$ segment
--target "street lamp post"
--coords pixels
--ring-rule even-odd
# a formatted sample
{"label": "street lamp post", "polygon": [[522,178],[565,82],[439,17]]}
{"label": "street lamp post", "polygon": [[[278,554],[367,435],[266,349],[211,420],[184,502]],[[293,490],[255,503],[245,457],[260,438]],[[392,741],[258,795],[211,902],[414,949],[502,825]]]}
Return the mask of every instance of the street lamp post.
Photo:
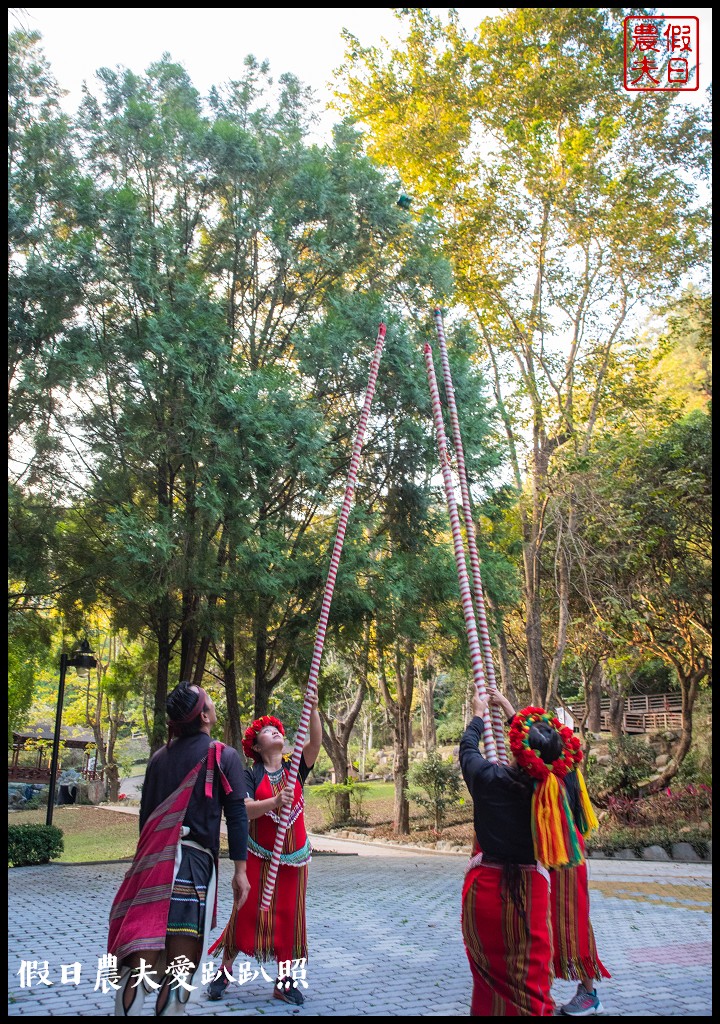
{"label": "street lamp post", "polygon": [[46,825],[52,825],[59,753],[60,737],[64,696],[66,672],[68,667],[76,668],[78,676],[88,677],[90,669],[96,667],[97,661],[91,650],[86,638],[71,658],[63,651],[60,657],[60,674],[50,771],[50,783],[46,819]]}

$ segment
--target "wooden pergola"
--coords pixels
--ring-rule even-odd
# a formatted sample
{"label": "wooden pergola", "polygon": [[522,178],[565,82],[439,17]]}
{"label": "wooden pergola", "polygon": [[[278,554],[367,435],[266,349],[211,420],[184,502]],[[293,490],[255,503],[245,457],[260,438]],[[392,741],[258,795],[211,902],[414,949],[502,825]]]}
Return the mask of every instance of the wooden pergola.
{"label": "wooden pergola", "polygon": [[[40,733],[31,734],[13,733],[13,742],[11,754],[11,762],[8,768],[8,782],[50,783],[50,762],[54,737],[50,731],[44,730]],[[62,749],[84,750],[84,759],[83,766],[79,773],[88,781],[103,778],[102,769],[88,767],[90,759],[97,755],[86,749],[90,744],[94,747],[95,742],[92,736],[62,739]],[[36,765],[19,765],[20,752],[33,748],[38,741]]]}

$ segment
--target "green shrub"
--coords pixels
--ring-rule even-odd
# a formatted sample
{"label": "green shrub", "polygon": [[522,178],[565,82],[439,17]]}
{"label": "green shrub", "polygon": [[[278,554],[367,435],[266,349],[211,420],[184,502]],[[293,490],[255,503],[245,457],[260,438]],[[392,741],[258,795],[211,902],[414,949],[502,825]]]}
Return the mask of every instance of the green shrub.
{"label": "green shrub", "polygon": [[367,750],[365,755],[364,770],[366,775],[375,774],[377,769],[379,768],[378,751]]}
{"label": "green shrub", "polygon": [[437,724],[436,729],[436,735],[437,743],[442,745],[459,743],[465,728],[461,717],[456,718],[451,718]]}
{"label": "green shrub", "polygon": [[49,863],[51,859],[59,857],[63,853],[64,847],[62,830],[55,826],[31,824],[22,824],[8,827],[8,860],[15,867]]}
{"label": "green shrub", "polygon": [[409,793],[410,798],[427,810],[433,821],[434,827],[437,832],[441,831],[447,810],[459,802],[460,790],[460,776],[451,758],[443,759],[436,751],[432,751],[425,760],[414,764],[409,771],[409,778],[412,788]]}
{"label": "green shrub", "polygon": [[613,792],[628,796],[636,796],[639,784],[646,781],[655,772],[655,759],[653,750],[640,740],[628,735],[609,741],[608,748],[611,759],[611,763],[604,773],[604,785]]}
{"label": "green shrub", "polygon": [[[323,783],[313,788],[313,794],[318,796],[326,802],[326,823],[331,826],[348,823],[361,824],[367,822],[367,813],[362,806],[366,792],[369,787],[367,783],[356,783],[352,778],[344,783]],[[350,822],[346,822],[338,818],[336,796],[348,792],[350,803]]]}
{"label": "green shrub", "polygon": [[673,843],[683,841],[691,844],[700,857],[706,857],[708,850],[708,835],[699,828],[687,827],[682,834],[674,827],[656,824],[643,827],[632,826],[610,828],[606,829],[602,827],[597,833],[593,833],[586,841],[587,852],[600,851],[609,856],[626,847],[640,856],[646,846],[657,845],[671,853]]}
{"label": "green shrub", "polygon": [[685,785],[690,784],[712,785],[712,757],[704,751],[692,748],[684,758],[674,779],[672,780],[673,784]]}

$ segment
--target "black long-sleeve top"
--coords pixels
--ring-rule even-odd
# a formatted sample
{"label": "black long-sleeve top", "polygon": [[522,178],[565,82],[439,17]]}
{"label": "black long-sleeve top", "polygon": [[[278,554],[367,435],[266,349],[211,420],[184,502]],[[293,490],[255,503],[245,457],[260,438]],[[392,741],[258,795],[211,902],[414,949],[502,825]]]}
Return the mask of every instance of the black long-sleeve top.
{"label": "black long-sleeve top", "polygon": [[[244,800],[247,795],[245,771],[235,748],[225,746],[221,756],[221,767],[233,790],[226,796],[217,771],[214,774],[212,799],[205,797],[205,768],[200,769],[186,812],[183,824],[190,829],[187,838],[208,849],[217,857],[219,850],[221,815],[224,809],[228,830],[229,859],[243,861],[247,859],[248,820]],[[207,753],[211,740],[207,733],[201,732],[192,736],[175,738],[170,746],[161,748],[149,762],[142,790],[140,813],[140,831],[156,807],[174,791],[188,774]]]}
{"label": "black long-sleeve top", "polygon": [[461,738],[459,752],[461,771],[474,803],[474,826],[479,845],[486,857],[495,861],[528,864],[535,863],[535,858],[531,828],[531,802],[533,787],[529,778],[518,767],[489,762],[478,749],[483,733],[484,725],[482,719],[474,717]]}

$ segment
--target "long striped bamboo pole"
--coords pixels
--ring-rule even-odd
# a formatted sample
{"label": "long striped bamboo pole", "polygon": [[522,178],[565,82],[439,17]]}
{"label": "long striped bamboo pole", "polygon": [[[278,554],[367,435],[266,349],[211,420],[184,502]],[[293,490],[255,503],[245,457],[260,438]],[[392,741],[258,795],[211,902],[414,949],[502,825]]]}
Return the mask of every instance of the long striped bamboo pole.
{"label": "long striped bamboo pole", "polygon": [[[320,613],[306,692],[286,785],[294,790],[302,752],[308,729],[311,712],[311,700],[317,691],[317,683],[334,588],[347,525],[357,480],[357,475],[366,426],[375,389],[386,332],[386,324],[380,323],[369,374],[369,380],[351,459],[343,501]],[[289,818],[292,810],[290,806],[283,806],[281,814],[267,877],[260,904],[260,910],[265,912],[269,909],[274,889]]]}
{"label": "long striped bamboo pole", "polygon": [[[425,344],[424,353],[431,396],[433,413],[441,466],[450,520],[456,565],[464,617],[469,644],[471,664],[476,691],[482,697],[486,697],[486,689],[483,660],[479,644],[468,577],[459,515],[454,490],[454,485],[447,452],[447,445],[439,393],[433,361],[432,348],[429,344]],[[484,728],[483,741],[488,760],[497,762],[498,757],[492,728]]]}
{"label": "long striped bamboo pole", "polygon": [[[450,420],[457,464],[457,470],[462,498],[463,514],[471,571],[472,590],[475,601],[476,620],[482,647],[486,680],[490,687],[496,688],[496,680],[482,585],[481,570],[470,500],[463,446],[441,311],[437,308],[434,313],[439,344],[447,404]],[[492,727],[499,759],[503,763],[508,764],[503,721],[500,709],[492,705],[491,712]]]}

